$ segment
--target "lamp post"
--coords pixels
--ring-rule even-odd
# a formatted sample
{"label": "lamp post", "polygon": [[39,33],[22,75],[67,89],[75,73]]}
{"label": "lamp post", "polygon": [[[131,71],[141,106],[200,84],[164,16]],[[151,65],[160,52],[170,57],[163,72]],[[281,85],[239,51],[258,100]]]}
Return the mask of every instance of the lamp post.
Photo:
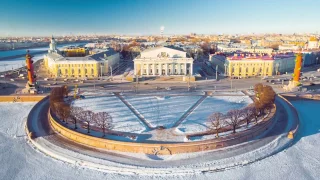
{"label": "lamp post", "polygon": [[225,67],[224,76],[227,76],[227,64],[225,62],[224,67]]}
{"label": "lamp post", "polygon": [[218,79],[218,65],[216,65],[216,82]]}
{"label": "lamp post", "polygon": [[113,79],[112,68],[112,66],[110,66],[111,75],[111,79]]}
{"label": "lamp post", "polygon": [[103,64],[101,62],[100,66],[101,70],[101,78],[102,80],[103,72],[102,74]]}
{"label": "lamp post", "polygon": [[233,77],[232,79],[232,74],[230,77],[231,82],[230,80],[231,86],[231,92],[233,88],[232,85],[233,87],[232,81]]}
{"label": "lamp post", "polygon": [[316,66],[318,63],[318,58],[320,57],[317,57],[316,60]]}

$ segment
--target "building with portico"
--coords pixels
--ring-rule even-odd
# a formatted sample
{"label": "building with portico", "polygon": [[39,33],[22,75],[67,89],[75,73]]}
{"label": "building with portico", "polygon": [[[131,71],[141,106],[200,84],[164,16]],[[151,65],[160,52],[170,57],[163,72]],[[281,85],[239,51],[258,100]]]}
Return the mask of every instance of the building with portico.
{"label": "building with portico", "polygon": [[187,53],[181,50],[175,49],[168,47],[155,47],[157,48],[148,49],[142,52],[138,57],[134,59],[134,75],[139,76],[192,76],[193,72],[193,58],[187,57]]}

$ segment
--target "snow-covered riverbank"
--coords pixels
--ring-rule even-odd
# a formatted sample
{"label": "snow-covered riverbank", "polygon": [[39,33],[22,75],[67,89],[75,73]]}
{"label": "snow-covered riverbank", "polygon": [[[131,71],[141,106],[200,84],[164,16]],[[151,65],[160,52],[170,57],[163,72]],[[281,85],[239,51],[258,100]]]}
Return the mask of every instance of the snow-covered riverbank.
{"label": "snow-covered riverbank", "polygon": [[152,176],[112,174],[91,170],[75,165],[70,165],[53,159],[35,151],[26,141],[24,129],[24,121],[33,105],[32,103],[0,103],[0,120],[1,124],[0,129],[0,179],[75,179],[79,180],[98,179],[112,179],[116,180],[123,179],[213,179],[306,179],[317,179],[320,175],[319,169],[320,167],[320,151],[318,147],[320,147],[320,122],[316,115],[317,111],[320,106],[320,102],[308,101],[292,102],[298,109],[301,122],[301,128],[298,135],[298,141],[291,147],[275,155],[258,162],[245,166],[219,172],[215,172],[191,175],[163,176]]}

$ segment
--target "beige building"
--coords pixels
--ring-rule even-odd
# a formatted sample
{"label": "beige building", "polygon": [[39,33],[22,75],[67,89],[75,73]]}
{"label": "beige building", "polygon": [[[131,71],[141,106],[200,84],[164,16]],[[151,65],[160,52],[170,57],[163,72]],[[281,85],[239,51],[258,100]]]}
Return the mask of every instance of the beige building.
{"label": "beige building", "polygon": [[[68,56],[64,56],[62,52],[56,49],[56,44],[54,39],[52,38],[48,52],[44,57],[44,63],[50,75],[54,77],[75,78],[89,78],[102,76],[108,73],[118,65],[120,61],[119,53],[116,52],[112,49],[108,49],[100,50],[102,49],[97,49],[90,51],[89,55],[73,57]],[[73,52],[68,54],[74,54]]]}
{"label": "beige building", "polygon": [[157,48],[148,49],[142,52],[141,51],[141,55],[134,59],[134,75],[143,76],[182,76],[191,75],[192,77],[193,71],[193,58],[188,58],[186,52],[166,47],[155,47]]}

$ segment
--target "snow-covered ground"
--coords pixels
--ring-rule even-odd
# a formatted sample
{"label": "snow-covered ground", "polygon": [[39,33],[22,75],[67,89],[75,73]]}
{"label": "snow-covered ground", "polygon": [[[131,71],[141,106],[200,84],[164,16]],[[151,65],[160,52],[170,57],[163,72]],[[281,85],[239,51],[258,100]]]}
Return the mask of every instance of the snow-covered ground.
{"label": "snow-covered ground", "polygon": [[239,109],[244,107],[251,103],[252,103],[252,101],[249,97],[245,96],[214,96],[212,97],[208,96],[190,115],[186,118],[184,122],[177,127],[180,131],[189,133],[205,131],[208,130],[208,124],[207,119],[209,115],[215,112],[227,113],[229,110],[234,109]]}
{"label": "snow-covered ground", "polygon": [[187,110],[201,98],[200,96],[125,96],[125,99],[150,123],[154,126],[164,126],[168,128],[172,127],[172,126]]}
{"label": "snow-covered ground", "polygon": [[107,173],[83,168],[77,165],[71,165],[55,160],[36,151],[27,143],[24,128],[24,121],[34,103],[0,103],[0,120],[1,124],[0,129],[0,179],[11,179],[20,180],[31,179],[35,180],[50,179],[74,179],[78,180],[101,179],[111,179],[116,180],[125,179],[138,180],[161,179],[179,179],[183,180],[200,179],[225,179],[252,180],[259,179],[263,180],[276,179],[291,179],[295,180],[308,179],[318,179],[320,176],[320,148],[320,121],[317,117],[317,112],[320,107],[320,102],[311,101],[292,102],[298,109],[301,122],[301,127],[296,142],[289,148],[266,159],[241,167],[241,166],[231,169],[219,172],[215,172],[190,175],[174,175],[170,176],[166,175],[160,176],[161,175],[154,176],[151,174],[147,176],[133,174],[129,175]]}
{"label": "snow-covered ground", "polygon": [[214,95],[244,95],[244,93],[240,91],[216,91],[215,90]]}
{"label": "snow-covered ground", "polygon": [[139,120],[118,97],[114,96],[102,96],[104,97],[98,96],[87,96],[85,97],[87,98],[74,101],[74,105],[77,106],[82,107],[86,109],[91,110],[94,112],[109,112],[113,119],[113,123],[114,127],[113,130],[127,132],[134,132],[138,133],[144,131],[145,127],[141,123]]}

